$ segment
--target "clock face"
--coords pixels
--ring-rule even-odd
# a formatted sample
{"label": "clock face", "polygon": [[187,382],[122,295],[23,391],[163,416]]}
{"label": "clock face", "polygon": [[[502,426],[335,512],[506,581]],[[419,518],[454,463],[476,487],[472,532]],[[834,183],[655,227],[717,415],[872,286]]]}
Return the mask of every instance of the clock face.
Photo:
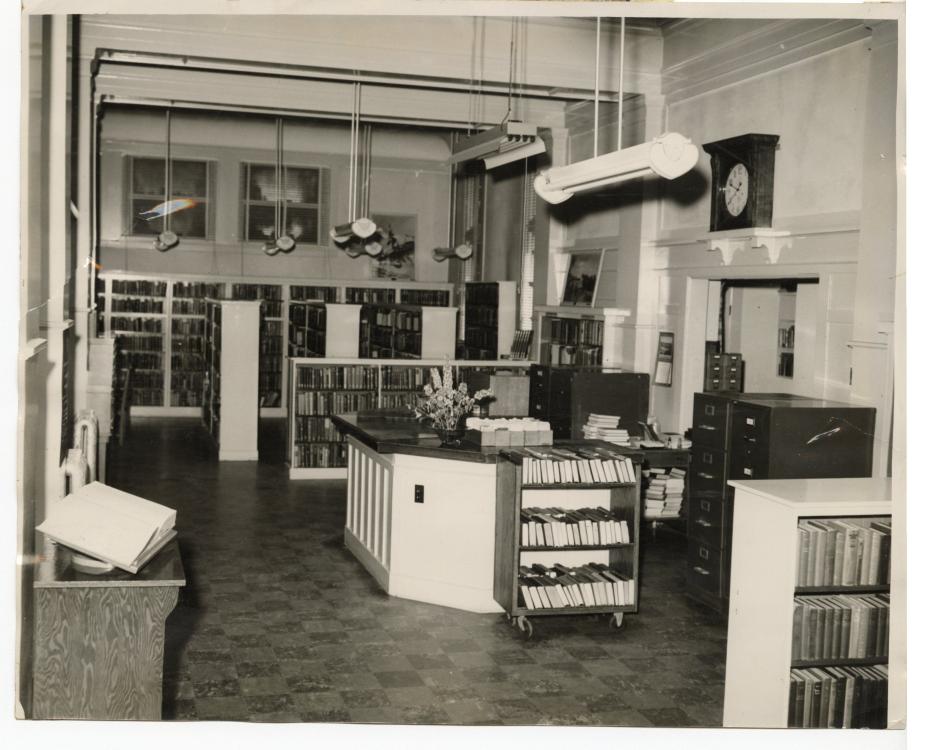
{"label": "clock face", "polygon": [[749,184],[749,172],[743,163],[737,163],[730,170],[727,177],[725,186],[722,188],[725,206],[731,216],[736,217],[742,213],[746,206],[748,200]]}

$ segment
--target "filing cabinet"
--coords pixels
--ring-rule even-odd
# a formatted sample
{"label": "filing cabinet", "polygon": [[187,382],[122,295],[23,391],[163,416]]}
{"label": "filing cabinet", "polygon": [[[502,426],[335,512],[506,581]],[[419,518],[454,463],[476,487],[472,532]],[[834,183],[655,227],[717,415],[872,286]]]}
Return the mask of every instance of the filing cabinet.
{"label": "filing cabinet", "polygon": [[731,479],[865,477],[871,474],[875,409],[781,393],[751,394],[712,392],[695,394],[692,436],[688,530],[687,589],[689,595],[723,613],[728,608],[732,521],[734,506],[734,492],[726,483]]}

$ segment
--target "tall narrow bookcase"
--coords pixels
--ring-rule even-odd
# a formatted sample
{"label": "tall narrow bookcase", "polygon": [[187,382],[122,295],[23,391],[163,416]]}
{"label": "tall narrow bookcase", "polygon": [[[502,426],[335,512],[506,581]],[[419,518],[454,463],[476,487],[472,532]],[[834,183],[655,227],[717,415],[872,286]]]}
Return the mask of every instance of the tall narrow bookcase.
{"label": "tall narrow bookcase", "polygon": [[130,402],[137,407],[160,406],[164,404],[167,363],[167,298],[168,286],[165,281],[137,279],[114,279],[109,291],[105,317],[109,332],[121,338],[125,360],[132,373],[130,389]]}
{"label": "tall narrow bookcase", "polygon": [[204,383],[202,419],[204,424],[217,444],[219,460],[257,460],[258,405],[256,397],[259,379],[258,361],[260,314],[259,301],[224,301],[210,300],[207,304],[206,348],[207,372]]}
{"label": "tall narrow bookcase", "polygon": [[465,354],[466,359],[479,359],[494,360],[510,354],[517,323],[517,286],[515,281],[501,281],[499,282],[470,282],[465,284],[465,328],[464,332]]}
{"label": "tall narrow bookcase", "polygon": [[[803,727],[804,721],[793,722],[797,697],[812,726],[843,726],[845,690],[837,697],[838,680],[845,675],[856,675],[858,717],[856,723],[883,727],[887,705],[877,703],[885,698],[881,677],[887,665],[888,641],[881,629],[879,647],[872,648],[872,655],[858,645],[864,641],[863,620],[843,622],[841,633],[848,637],[849,650],[841,639],[839,656],[833,659],[830,644],[837,631],[826,631],[825,611],[833,609],[832,597],[888,594],[889,584],[881,559],[877,574],[843,576],[841,581],[828,575],[839,553],[815,547],[813,565],[819,567],[816,580],[829,581],[830,585],[806,585],[807,576],[800,577],[801,565],[805,571],[809,561],[808,537],[800,529],[801,520],[850,521],[866,525],[872,520],[890,517],[892,507],[890,478],[862,478],[854,479],[802,479],[731,481],[736,503],[732,536],[732,560],[723,726],[732,727],[783,728],[791,723]],[[820,598],[819,613],[808,632],[812,645],[803,646],[803,619],[797,619],[798,606]],[[863,541],[851,553],[843,543],[841,557],[843,570],[862,570]],[[806,696],[804,674],[818,677],[815,695]],[[804,646],[817,655],[812,659],[800,659]],[[829,704],[838,709],[840,699],[842,711],[834,710],[832,722],[826,715]],[[819,654],[819,643],[829,648],[828,658]],[[859,683],[869,683],[862,693]]]}
{"label": "tall narrow bookcase", "polygon": [[[624,612],[638,612],[638,596],[641,453],[621,450],[610,444],[587,441],[556,441],[556,447],[573,448],[598,444],[611,453],[621,453],[632,461],[635,476],[631,482],[563,483],[525,483],[522,454],[514,451],[503,451],[497,468],[494,598],[507,614],[529,636],[532,632],[529,616],[610,614],[612,625],[622,626]],[[527,607],[520,589],[521,580],[520,568],[534,563],[549,566],[559,563],[569,567],[595,563],[606,565],[608,569],[633,582],[632,600],[627,603],[535,609]],[[522,542],[521,510],[528,507],[562,510],[574,510],[604,506],[616,518],[627,522],[630,537],[628,542],[564,546],[526,545]]]}
{"label": "tall narrow bookcase", "polygon": [[359,353],[361,357],[391,359],[452,358],[455,353],[457,308],[408,305],[376,304],[369,303],[362,306],[359,321],[360,330]]}

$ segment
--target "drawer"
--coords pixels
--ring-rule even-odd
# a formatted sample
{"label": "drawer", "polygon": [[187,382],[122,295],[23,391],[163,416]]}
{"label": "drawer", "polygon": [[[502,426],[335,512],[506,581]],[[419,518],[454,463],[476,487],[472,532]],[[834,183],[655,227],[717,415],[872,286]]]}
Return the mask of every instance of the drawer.
{"label": "drawer", "polygon": [[727,419],[730,403],[728,399],[713,397],[703,394],[695,394],[694,401],[693,428],[693,441],[698,444],[723,449],[726,441]]}
{"label": "drawer", "polygon": [[725,489],[725,481],[727,469],[726,464],[726,455],[724,451],[713,448],[694,445],[692,449],[692,456],[690,472],[690,487],[692,493],[713,493],[722,494]]}
{"label": "drawer", "polygon": [[723,563],[721,551],[717,548],[706,544],[690,541],[688,549],[687,570],[687,577],[688,585],[712,596],[722,596],[723,588]]}
{"label": "drawer", "polygon": [[730,445],[733,446],[742,442],[756,443],[760,442],[767,443],[771,414],[770,410],[753,407],[741,404],[735,404],[732,409],[732,414],[730,422]]}
{"label": "drawer", "polygon": [[750,443],[738,443],[730,450],[728,479],[764,479],[768,477],[768,459],[767,452],[763,446]]}
{"label": "drawer", "polygon": [[688,536],[691,543],[700,543],[717,548],[725,547],[729,532],[729,511],[730,505],[719,497],[692,497],[689,502],[688,517]]}

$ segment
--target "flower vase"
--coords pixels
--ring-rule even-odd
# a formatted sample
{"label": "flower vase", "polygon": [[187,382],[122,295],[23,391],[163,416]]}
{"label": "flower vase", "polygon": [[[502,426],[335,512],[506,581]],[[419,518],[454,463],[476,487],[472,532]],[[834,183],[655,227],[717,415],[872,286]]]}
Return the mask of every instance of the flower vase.
{"label": "flower vase", "polygon": [[465,425],[459,422],[454,428],[444,428],[433,425],[431,426],[440,438],[442,446],[458,446],[465,435]]}

